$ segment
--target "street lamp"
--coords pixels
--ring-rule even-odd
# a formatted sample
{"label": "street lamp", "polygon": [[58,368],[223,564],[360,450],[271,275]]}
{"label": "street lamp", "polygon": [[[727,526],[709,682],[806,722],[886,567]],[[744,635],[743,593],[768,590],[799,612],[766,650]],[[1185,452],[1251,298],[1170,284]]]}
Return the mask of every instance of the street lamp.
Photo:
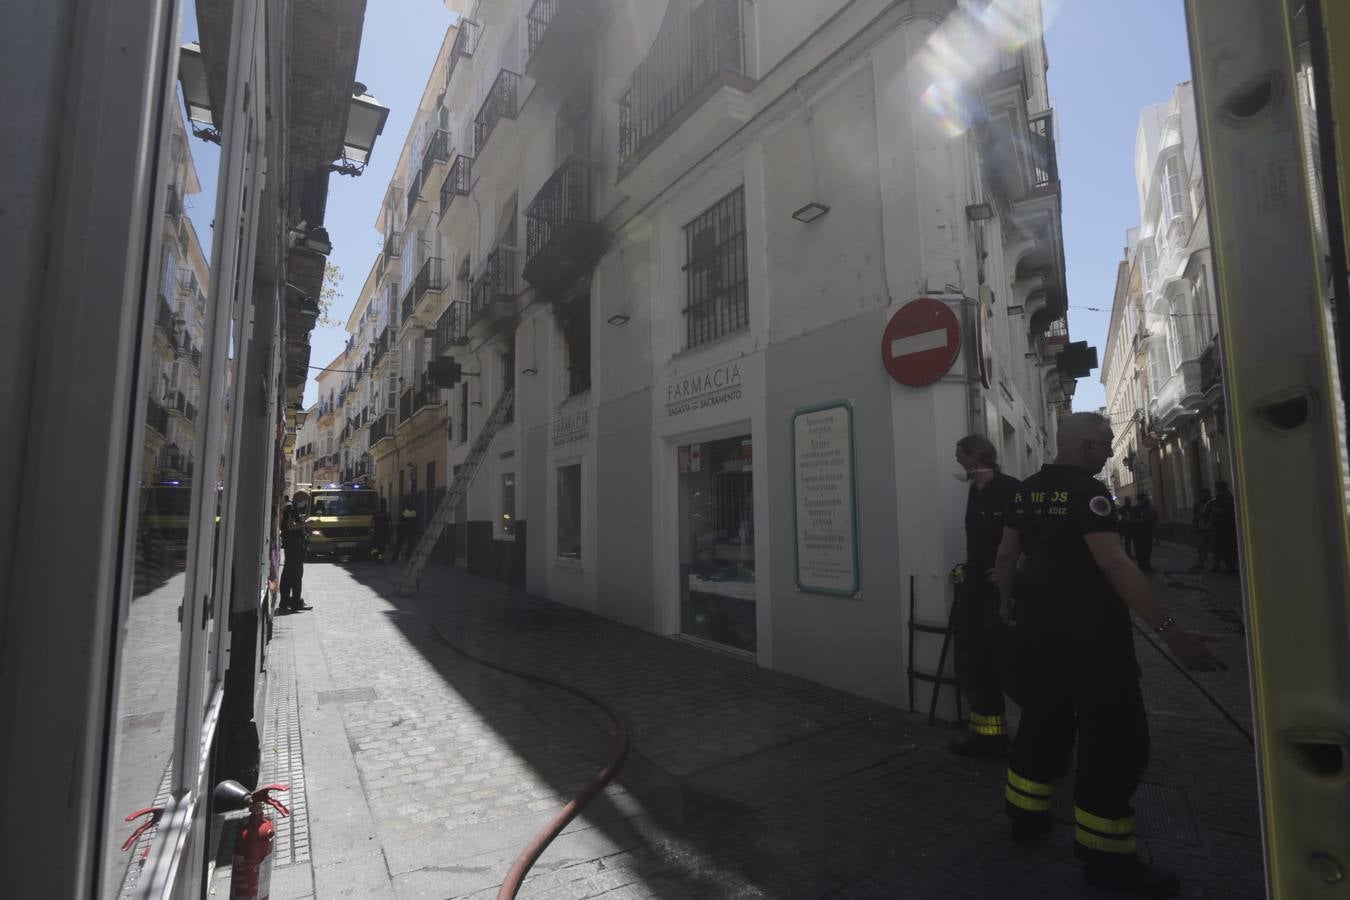
{"label": "street lamp", "polygon": [[376,139],[382,132],[390,110],[368,94],[365,84],[356,81],[353,90],[341,158],[332,164],[332,169],[341,174],[356,176],[362,173],[368,162]]}
{"label": "street lamp", "polygon": [[200,46],[196,41],[180,46],[178,75],[194,136],[217,144],[221,144],[221,133],[215,121],[210,102],[208,81]]}

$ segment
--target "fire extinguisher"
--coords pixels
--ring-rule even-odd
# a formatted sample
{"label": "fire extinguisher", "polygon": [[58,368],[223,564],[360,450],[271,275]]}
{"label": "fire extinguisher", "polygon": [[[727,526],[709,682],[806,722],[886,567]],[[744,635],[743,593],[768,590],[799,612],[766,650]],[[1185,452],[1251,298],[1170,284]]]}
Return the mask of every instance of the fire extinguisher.
{"label": "fire extinguisher", "polygon": [[274,808],[282,817],[289,815],[287,807],[269,794],[274,791],[288,791],[288,785],[274,784],[262,786],[251,792],[237,782],[227,781],[217,786],[215,793],[218,808],[232,806],[239,808],[246,804],[251,813],[237,834],[232,866],[230,900],[269,900],[275,831],[266,807]]}

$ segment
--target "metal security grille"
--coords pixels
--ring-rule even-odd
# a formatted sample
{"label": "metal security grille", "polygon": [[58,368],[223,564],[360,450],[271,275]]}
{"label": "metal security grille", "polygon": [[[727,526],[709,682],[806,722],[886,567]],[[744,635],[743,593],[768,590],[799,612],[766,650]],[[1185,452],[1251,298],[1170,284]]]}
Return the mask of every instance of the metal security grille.
{"label": "metal security grille", "polygon": [[744,208],[744,187],[738,188],[701,214],[684,228],[686,243],[686,346],[692,347],[741,329],[748,324],[748,289]]}

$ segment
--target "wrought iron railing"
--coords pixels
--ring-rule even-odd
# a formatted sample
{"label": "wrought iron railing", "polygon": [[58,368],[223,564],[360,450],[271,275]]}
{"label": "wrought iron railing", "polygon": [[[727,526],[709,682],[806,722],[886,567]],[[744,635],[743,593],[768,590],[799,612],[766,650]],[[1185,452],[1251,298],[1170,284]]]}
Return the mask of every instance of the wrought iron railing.
{"label": "wrought iron railing", "polygon": [[459,61],[464,58],[472,58],[478,42],[479,33],[481,26],[476,22],[472,20],[461,18],[458,25],[458,30],[451,52],[446,75],[447,88]]}
{"label": "wrought iron railing", "polygon": [[462,344],[467,340],[470,315],[470,304],[462,301],[449,303],[439,318],[433,336],[432,355],[438,357],[449,347]]}
{"label": "wrought iron railing", "polygon": [[526,262],[533,258],[552,241],[555,230],[570,223],[594,222],[593,191],[594,170],[591,164],[573,158],[567,162],[545,182],[526,212],[527,237],[526,242]]}
{"label": "wrought iron railing", "polygon": [[187,420],[195,425],[197,418],[197,409],[194,403],[188,402],[186,405],[184,415]]}
{"label": "wrought iron railing", "polygon": [[1029,120],[1029,139],[1033,168],[1033,189],[1055,184],[1059,182],[1053,123],[1053,113],[1049,111]]}
{"label": "wrought iron railing", "polygon": [[706,0],[701,5],[667,24],[635,71],[628,89],[620,100],[620,160],[625,161],[663,135],[663,129],[703,88],[724,72],[746,75],[745,34],[741,0]]}
{"label": "wrought iron railing", "polygon": [[386,233],[384,248],[384,255],[388,258],[392,259],[400,257],[401,253],[402,233],[398,230],[391,230]]}
{"label": "wrought iron railing", "polygon": [[528,55],[532,58],[537,51],[560,8],[566,4],[567,0],[536,0],[527,14]]}
{"label": "wrought iron railing", "polygon": [[163,404],[166,410],[177,413],[180,415],[185,415],[187,402],[186,397],[182,391],[174,390],[170,390],[164,393]]}
{"label": "wrought iron railing", "polygon": [[411,216],[421,193],[421,172],[413,172],[410,177],[406,197],[406,215]]}
{"label": "wrought iron railing", "polygon": [[474,120],[475,132],[475,156],[481,157],[483,147],[498,123],[503,119],[515,119],[518,110],[517,105],[519,74],[504,69],[499,72],[490,89]]}
{"label": "wrought iron railing", "polygon": [[173,184],[168,184],[166,194],[165,213],[172,218],[176,219],[182,215],[183,211],[182,195],[177,185]]}
{"label": "wrought iron railing", "polygon": [[468,195],[471,187],[471,171],[473,158],[460,154],[455,159],[441,187],[441,215],[443,215],[457,195]]}
{"label": "wrought iron railing", "polygon": [[369,431],[369,441],[372,446],[377,442],[392,436],[394,429],[393,415],[392,411],[386,411],[374,417],[370,424]]}
{"label": "wrought iron railing", "polygon": [[167,436],[168,430],[168,411],[153,397],[148,397],[146,422],[148,426],[163,436]]}
{"label": "wrought iron railing", "polygon": [[515,250],[499,245],[489,254],[479,275],[473,281],[471,295],[471,320],[476,319],[492,304],[500,299],[514,299],[519,293],[517,267],[517,254]]}
{"label": "wrought iron railing", "polygon": [[391,329],[387,326],[381,330],[374,343],[372,354],[372,360],[371,364],[372,368],[378,366],[387,351],[390,338]]}
{"label": "wrought iron railing", "polygon": [[448,132],[444,130],[437,130],[429,137],[422,158],[419,179],[421,187],[425,188],[430,180],[432,171],[436,164],[449,161],[450,145]]}

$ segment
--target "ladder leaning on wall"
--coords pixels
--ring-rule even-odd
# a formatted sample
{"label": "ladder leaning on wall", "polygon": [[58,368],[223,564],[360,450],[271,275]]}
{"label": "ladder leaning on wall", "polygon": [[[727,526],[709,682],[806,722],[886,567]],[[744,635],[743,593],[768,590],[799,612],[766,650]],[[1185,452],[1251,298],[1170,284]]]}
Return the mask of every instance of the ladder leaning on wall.
{"label": "ladder leaning on wall", "polygon": [[401,577],[398,589],[401,596],[410,596],[416,592],[422,570],[460,503],[464,500],[469,486],[476,475],[497,433],[506,422],[514,401],[514,386],[503,392],[471,447],[465,462],[455,476],[445,497],[423,532]]}

